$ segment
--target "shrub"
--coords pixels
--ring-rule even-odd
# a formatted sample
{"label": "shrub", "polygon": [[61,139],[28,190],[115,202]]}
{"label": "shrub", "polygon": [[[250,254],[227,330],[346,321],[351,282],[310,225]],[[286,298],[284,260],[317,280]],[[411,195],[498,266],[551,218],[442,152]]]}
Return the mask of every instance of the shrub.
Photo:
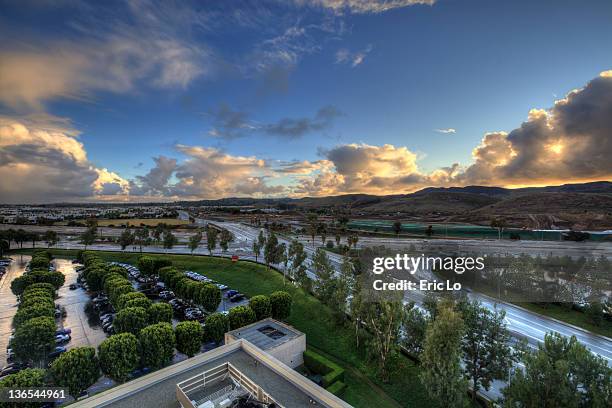
{"label": "shrub", "polygon": [[149,325],[164,322],[171,323],[172,319],[173,312],[172,308],[169,304],[165,303],[155,303],[151,305],[147,311],[148,317],[148,321]]}
{"label": "shrub", "polygon": [[143,293],[137,292],[130,292],[120,296],[117,300],[117,304],[118,310],[120,310],[126,307],[126,303],[133,300],[140,299],[144,299],[149,300]]}
{"label": "shrub", "polygon": [[272,310],[272,318],[279,320],[285,320],[290,316],[291,312],[292,298],[290,294],[284,291],[277,291],[270,294],[270,299]]}
{"label": "shrub", "polygon": [[269,297],[264,295],[258,295],[250,299],[249,306],[255,313],[257,320],[261,320],[265,318],[271,317],[272,313],[272,309],[271,302]]}
{"label": "shrub", "polygon": [[346,388],[346,384],[342,381],[337,381],[327,388],[327,391],[339,397],[342,397]]}
{"label": "shrub", "polygon": [[162,258],[155,258],[153,261],[153,266],[154,274],[158,274],[160,270],[160,269],[173,266],[172,265],[172,261],[170,259]]}
{"label": "shrub", "polygon": [[205,323],[204,332],[204,336],[205,340],[209,341],[213,341],[216,343],[220,343],[228,329],[229,322],[228,321],[228,317],[223,314],[219,313],[213,313],[206,318]]}
{"label": "shrub", "polygon": [[14,351],[18,359],[22,361],[27,361],[31,359],[37,361],[43,360],[55,345],[55,336],[56,326],[53,317],[35,317],[26,321],[16,329],[15,336],[11,343]]}
{"label": "shrub", "polygon": [[16,329],[26,322],[32,319],[40,317],[48,317],[52,319],[54,318],[54,308],[55,307],[39,303],[34,305],[26,307],[20,308],[15,315],[13,319],[13,324]]}
{"label": "shrub", "polygon": [[68,351],[62,355],[51,364],[49,371],[55,385],[68,388],[70,395],[77,399],[79,394],[97,381],[100,371],[98,358],[95,355],[95,349],[92,347],[78,347]]}
{"label": "shrub", "polygon": [[231,309],[228,316],[229,317],[230,329],[233,330],[250,324],[256,322],[256,316],[254,311],[248,306],[238,306]]}
{"label": "shrub", "polygon": [[326,389],[328,387],[337,381],[344,381],[344,369],[326,358],[310,350],[306,350],[303,355],[305,366],[310,370],[316,373],[323,375],[322,380],[323,385]]}
{"label": "shrub", "polygon": [[140,331],[142,329],[147,326],[147,313],[145,309],[140,307],[127,307],[118,312],[113,323],[114,330],[119,333],[128,332],[137,335]]}
{"label": "shrub", "polygon": [[175,329],[176,343],[176,347],[178,351],[191,357],[198,353],[201,348],[201,344],[203,337],[203,328],[198,322],[192,321],[185,321],[178,323]]}
{"label": "shrub", "polygon": [[137,266],[141,274],[145,275],[146,276],[150,276],[154,275],[155,271],[154,266],[154,259],[149,256],[140,256],[137,262]]}
{"label": "shrub", "polygon": [[102,372],[112,379],[118,382],[124,382],[128,377],[131,372],[137,368],[139,362],[138,347],[138,340],[132,333],[122,333],[111,336],[100,344],[99,349],[99,361]]}
{"label": "shrub", "polygon": [[[37,387],[41,387],[45,386],[45,369],[27,368],[15,374],[8,375],[0,380],[0,388],[14,388]],[[19,406],[16,402],[14,406],[25,407],[29,407],[40,406],[33,403],[20,403]],[[6,403],[2,403],[2,406],[12,407],[13,405]]]}
{"label": "shrub", "polygon": [[155,369],[160,368],[170,362],[173,355],[175,344],[175,335],[171,324],[167,323],[159,323],[145,327],[140,333],[139,340],[139,346],[141,361],[141,365]]}
{"label": "shrub", "polygon": [[194,293],[194,300],[200,305],[208,312],[212,312],[216,311],[221,301],[222,296],[220,289],[216,286],[212,284],[202,284],[197,286],[197,293]]}

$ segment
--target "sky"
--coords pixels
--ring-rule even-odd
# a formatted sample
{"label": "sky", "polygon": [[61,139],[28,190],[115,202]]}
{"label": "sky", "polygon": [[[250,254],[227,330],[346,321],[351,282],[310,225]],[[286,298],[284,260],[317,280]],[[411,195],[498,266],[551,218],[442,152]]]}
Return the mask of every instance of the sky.
{"label": "sky", "polygon": [[536,186],[612,179],[612,1],[375,0],[273,0],[208,2],[132,0],[128,1],[0,0],[0,203],[33,203],[103,201],[163,201],[247,197],[304,197],[355,193],[402,194],[433,186],[493,185],[509,187]]}

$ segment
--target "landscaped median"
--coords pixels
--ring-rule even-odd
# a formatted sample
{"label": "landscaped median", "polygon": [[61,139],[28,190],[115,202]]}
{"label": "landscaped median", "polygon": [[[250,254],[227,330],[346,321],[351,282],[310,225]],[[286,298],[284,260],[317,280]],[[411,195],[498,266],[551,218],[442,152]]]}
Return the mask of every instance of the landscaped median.
{"label": "landscaped median", "polygon": [[[251,262],[233,262],[229,259],[205,256],[149,254],[153,258],[170,258],[175,268],[182,270],[190,270],[205,274],[210,278],[221,281],[245,294],[251,298],[258,295],[267,295],[280,290],[289,292],[293,299],[291,314],[287,320],[288,323],[306,334],[309,349],[315,351],[345,370],[343,382],[347,385],[343,392],[335,389],[329,390],[343,393],[342,398],[355,407],[429,407],[433,406],[418,378],[418,366],[403,357],[400,371],[394,375],[390,383],[383,383],[376,375],[376,367],[368,362],[365,353],[356,347],[352,330],[347,327],[340,327],[334,324],[334,318],[331,310],[314,297],[284,280],[282,275],[261,265]],[[136,264],[140,253],[105,252],[95,252],[104,260]],[[51,250],[57,256],[71,258],[76,256],[77,251]]]}

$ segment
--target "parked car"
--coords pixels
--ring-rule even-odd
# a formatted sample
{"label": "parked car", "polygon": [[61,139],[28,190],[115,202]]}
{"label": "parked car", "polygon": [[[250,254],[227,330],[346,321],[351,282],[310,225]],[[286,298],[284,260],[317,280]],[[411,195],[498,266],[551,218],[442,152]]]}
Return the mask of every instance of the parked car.
{"label": "parked car", "polygon": [[57,346],[50,354],[49,352],[48,358],[50,359],[58,357],[58,356],[67,351],[66,347],[64,346]]}
{"label": "parked car", "polygon": [[217,283],[216,286],[222,291],[227,289],[229,287],[223,284]]}
{"label": "parked car", "polygon": [[232,302],[234,303],[242,300],[246,297],[243,294],[239,293],[237,294],[236,294],[230,298],[230,302]]}
{"label": "parked car", "polygon": [[239,293],[238,291],[231,289],[227,291],[225,295],[228,298],[230,298]]}
{"label": "parked car", "polygon": [[70,335],[71,333],[71,329],[69,328],[61,328],[63,329],[58,329],[55,334],[58,335]]}
{"label": "parked car", "polygon": [[162,299],[166,300],[173,299],[175,296],[174,292],[170,291],[162,291],[159,293],[159,297]]}
{"label": "parked car", "polygon": [[55,336],[55,340],[56,344],[63,344],[68,342],[71,340],[71,336],[66,334],[60,334]]}
{"label": "parked car", "polygon": [[70,290],[76,290],[78,287],[76,283],[72,283],[74,284],[70,284],[69,287]]}

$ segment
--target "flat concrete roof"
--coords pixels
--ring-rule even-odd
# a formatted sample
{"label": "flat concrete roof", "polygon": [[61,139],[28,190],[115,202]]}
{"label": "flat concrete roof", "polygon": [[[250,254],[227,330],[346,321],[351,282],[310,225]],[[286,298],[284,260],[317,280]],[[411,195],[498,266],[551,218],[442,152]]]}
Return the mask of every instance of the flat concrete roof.
{"label": "flat concrete roof", "polygon": [[280,345],[296,338],[304,335],[303,333],[287,325],[282,324],[274,319],[268,318],[226,333],[236,339],[244,339],[261,349],[266,350],[272,349]]}
{"label": "flat concrete roof", "polygon": [[[280,404],[287,408],[313,408],[312,400],[319,400],[316,406],[327,407],[350,407],[350,405],[334,396],[265,353],[258,350],[251,345],[237,341],[164,368],[73,404],[74,407],[88,408],[110,406],[120,408],[147,407],[172,408],[180,407],[176,394],[177,384],[226,362],[230,363],[254,382]],[[262,361],[254,357],[257,353],[263,353]],[[277,366],[275,371],[267,365]],[[327,400],[324,404],[320,399]]]}

